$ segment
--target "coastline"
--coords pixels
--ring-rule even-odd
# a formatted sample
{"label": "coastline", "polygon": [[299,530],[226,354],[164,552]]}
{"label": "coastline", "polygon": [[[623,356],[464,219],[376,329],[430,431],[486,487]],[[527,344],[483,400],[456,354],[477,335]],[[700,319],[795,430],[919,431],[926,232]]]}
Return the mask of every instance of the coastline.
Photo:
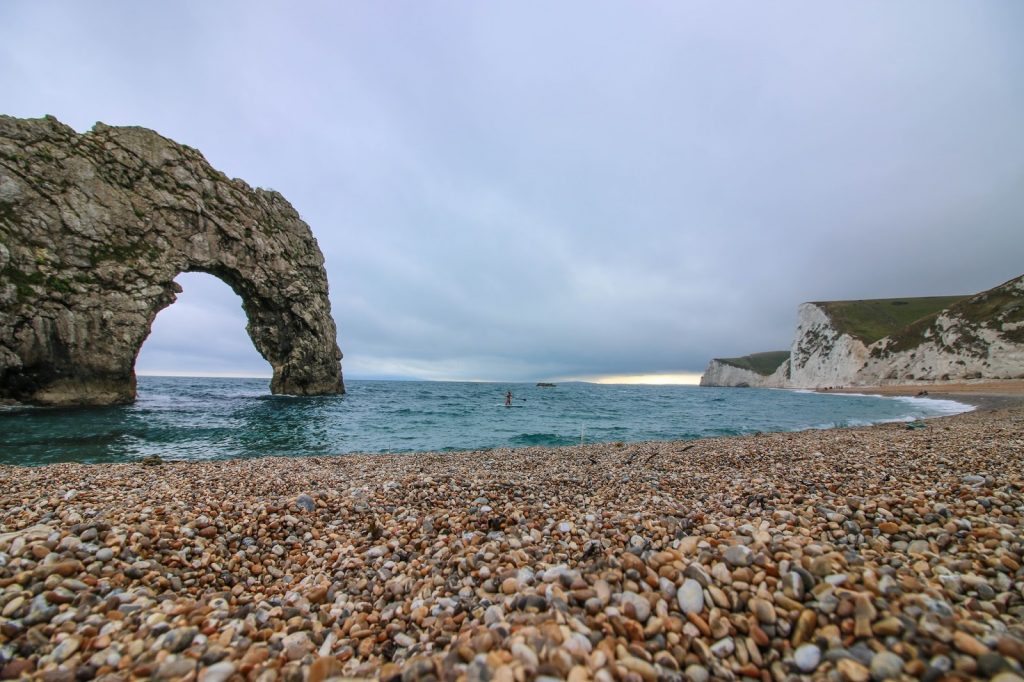
{"label": "coastline", "polygon": [[983,677],[1020,670],[1024,654],[1024,437],[1024,408],[993,408],[933,419],[921,430],[901,423],[684,441],[393,455],[261,459],[181,463],[0,467],[0,629],[4,677],[25,673],[52,680],[69,679],[80,669],[108,681],[148,675],[164,679],[323,679],[337,675],[397,680],[466,679],[510,682],[546,675],[574,680],[751,678],[782,679],[793,673],[862,680],[877,670],[912,676]]}
{"label": "coastline", "polygon": [[999,380],[941,384],[911,384],[820,389],[816,392],[825,393],[878,395],[888,397],[924,397],[933,399],[948,400],[969,404],[982,411],[1024,407],[1024,380]]}

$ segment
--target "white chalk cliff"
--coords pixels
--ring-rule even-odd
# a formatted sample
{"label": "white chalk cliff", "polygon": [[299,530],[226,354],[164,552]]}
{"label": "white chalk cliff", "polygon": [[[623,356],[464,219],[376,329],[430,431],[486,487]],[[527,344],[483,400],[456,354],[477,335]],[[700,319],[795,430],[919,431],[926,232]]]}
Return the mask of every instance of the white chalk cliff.
{"label": "white chalk cliff", "polygon": [[787,375],[788,363],[784,362],[776,371],[769,375],[763,375],[748,369],[735,366],[722,359],[712,359],[700,380],[700,386],[778,388],[787,387]]}
{"label": "white chalk cliff", "polygon": [[895,384],[927,384],[976,380],[1024,378],[1024,279],[1023,275],[990,290],[962,300],[942,311],[924,318],[869,344],[838,328],[823,304],[805,303],[800,306],[797,328],[789,359],[769,377],[713,359],[701,381],[702,386],[730,386],[814,388]]}
{"label": "white chalk cliff", "polygon": [[786,387],[803,388],[820,388],[853,384],[858,370],[867,359],[869,351],[863,342],[836,328],[824,308],[814,303],[804,303],[799,307],[797,328],[789,362],[789,379]]}

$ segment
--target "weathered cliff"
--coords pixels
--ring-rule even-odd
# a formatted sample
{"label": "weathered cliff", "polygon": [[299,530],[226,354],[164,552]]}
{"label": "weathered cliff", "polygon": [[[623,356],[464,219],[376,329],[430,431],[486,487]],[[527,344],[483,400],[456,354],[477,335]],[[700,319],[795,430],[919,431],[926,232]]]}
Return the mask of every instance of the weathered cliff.
{"label": "weathered cliff", "polygon": [[711,360],[700,381],[700,386],[719,387],[754,387],[777,388],[786,387],[788,380],[788,351],[774,351],[776,352],[759,353],[738,358],[718,358]]}
{"label": "weathered cliff", "polygon": [[978,379],[1024,378],[1024,275],[992,289],[959,302],[938,314],[923,319],[871,345],[868,357],[856,376],[856,385],[873,385],[897,383],[924,383]]}
{"label": "weathered cliff", "polygon": [[806,388],[900,384],[924,384],[981,379],[1024,378],[1024,275],[975,296],[965,296],[803,303],[799,309],[797,330],[787,363],[769,376],[743,366],[743,358],[712,361],[701,380],[701,385]]}
{"label": "weathered cliff", "polygon": [[322,255],[308,226],[280,193],[250,187],[213,169],[199,152],[142,128],[98,125],[81,135],[53,118],[23,120],[0,115],[0,398],[45,404],[107,404],[129,402],[135,398],[134,361],[157,313],[175,300],[180,289],[173,279],[183,271],[207,272],[225,281],[241,297],[253,343],[273,367],[272,392],[303,395],[343,393],[341,366]]}
{"label": "weathered cliff", "polygon": [[821,305],[816,303],[804,303],[799,306],[797,328],[790,356],[789,380],[786,386],[796,388],[818,388],[851,385],[868,356],[867,346],[859,339],[844,331],[838,329]]}

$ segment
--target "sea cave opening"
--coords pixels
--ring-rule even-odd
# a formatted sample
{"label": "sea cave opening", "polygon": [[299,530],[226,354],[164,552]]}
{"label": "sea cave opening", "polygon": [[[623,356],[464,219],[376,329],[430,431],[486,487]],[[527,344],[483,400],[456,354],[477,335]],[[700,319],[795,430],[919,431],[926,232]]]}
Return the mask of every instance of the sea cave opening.
{"label": "sea cave opening", "polygon": [[227,284],[216,276],[200,272],[184,272],[174,279],[183,288],[175,302],[158,313],[136,359],[135,370],[138,376],[245,377],[269,379],[273,373],[272,367],[258,352],[246,330],[247,318],[240,296]]}

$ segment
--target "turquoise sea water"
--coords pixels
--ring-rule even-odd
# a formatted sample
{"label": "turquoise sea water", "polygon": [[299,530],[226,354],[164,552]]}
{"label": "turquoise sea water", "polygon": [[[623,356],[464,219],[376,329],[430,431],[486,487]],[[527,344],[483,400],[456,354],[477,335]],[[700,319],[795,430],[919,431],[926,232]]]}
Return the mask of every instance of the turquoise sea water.
{"label": "turquoise sea water", "polygon": [[[721,389],[680,386],[599,385],[573,382],[545,389],[531,384],[440,382],[348,381],[345,396],[303,397],[271,396],[266,379],[237,379],[139,377],[137,402],[131,406],[71,409],[0,407],[0,464],[41,464],[65,461],[101,462],[128,461],[154,454],[171,459],[205,460],[272,455],[285,456],[483,449],[501,447],[568,445],[589,442],[664,440],[855,425],[949,414],[970,409],[955,402],[912,398],[884,398],[759,389]],[[516,409],[503,407],[505,391],[514,391]]]}

